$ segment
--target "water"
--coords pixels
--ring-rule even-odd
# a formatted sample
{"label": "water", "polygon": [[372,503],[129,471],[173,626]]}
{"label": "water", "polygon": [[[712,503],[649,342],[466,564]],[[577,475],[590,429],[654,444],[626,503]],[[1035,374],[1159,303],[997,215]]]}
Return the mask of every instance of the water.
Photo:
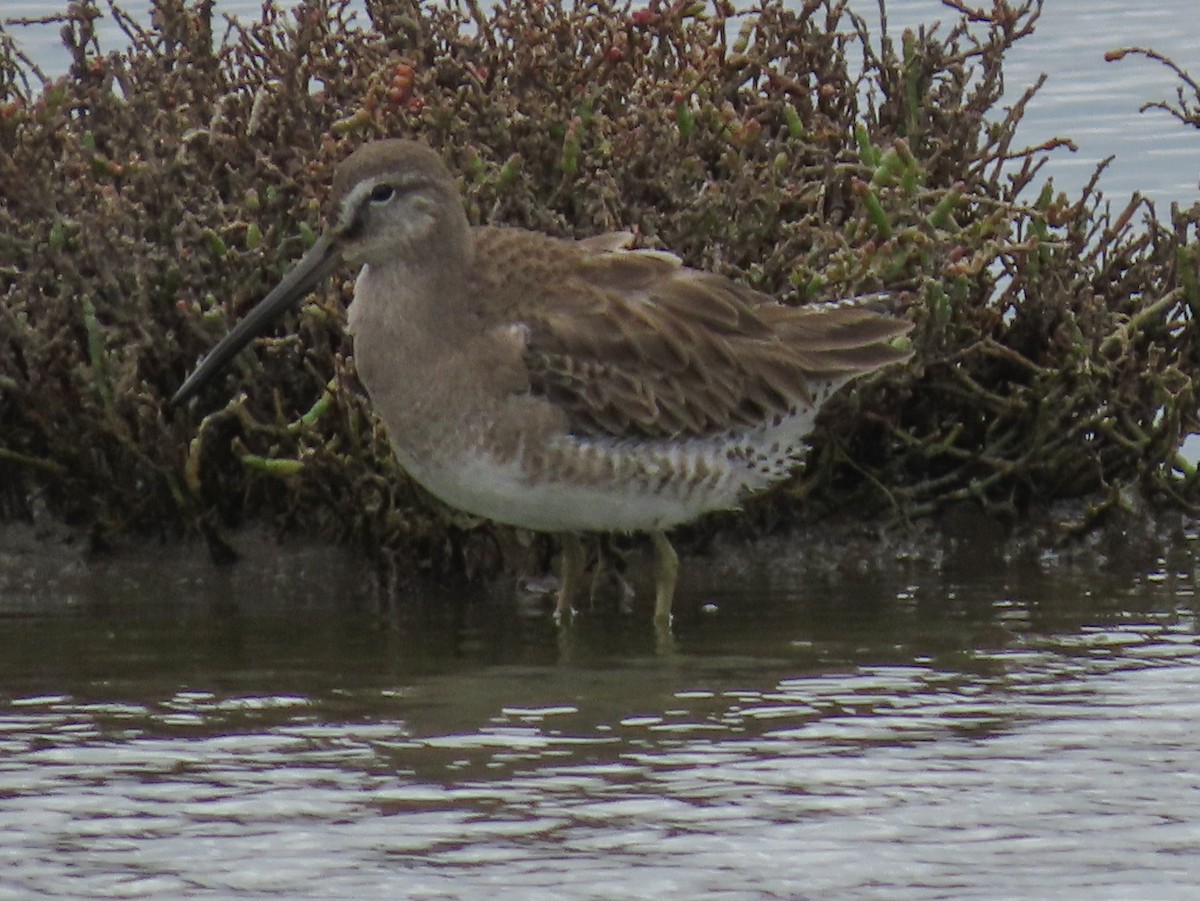
{"label": "water", "polygon": [[953,552],[939,561],[817,571],[779,564],[781,545],[685,559],[678,646],[657,649],[646,618],[598,608],[561,636],[540,605],[502,585],[415,595],[382,614],[379,594],[352,558],[330,550],[275,550],[242,537],[248,560],[228,572],[174,549],[63,567],[63,554],[5,541],[0,570],[0,898],[53,896],[137,898],[268,896],[295,898],[717,898],[942,897],[1191,898],[1200,879],[1200,656],[1194,605],[1195,560],[1187,543],[1163,556],[1129,547],[1115,564],[979,565],[979,550]]}
{"label": "water", "polygon": [[[1163,207],[1173,201],[1187,205],[1200,200],[1200,135],[1160,111],[1136,112],[1145,103],[1173,99],[1179,81],[1161,65],[1135,57],[1112,63],[1103,60],[1107,50],[1136,45],[1157,49],[1200,78],[1200,23],[1194,0],[1159,0],[1153,3],[1118,0],[1048,0],[1034,36],[1020,42],[1006,60],[1006,103],[1013,103],[1044,71],[1049,82],[1029,106],[1020,135],[1032,147],[1060,136],[1075,140],[1079,152],[1056,151],[1042,174],[1054,177],[1056,186],[1074,196],[1090,178],[1098,162],[1111,154],[1117,156],[1099,184],[1120,205],[1136,190]],[[887,3],[890,30],[897,38],[904,28],[953,21],[957,15],[937,0],[891,0]],[[63,71],[68,58],[58,45],[57,26],[17,30],[21,43],[48,71]],[[57,5],[38,0],[3,0],[0,15],[34,17]],[[249,18],[257,17],[261,0],[219,0],[218,12]],[[876,24],[878,20],[878,0],[852,0],[849,6]],[[144,15],[149,0],[123,0],[123,8]],[[110,24],[100,30],[109,46],[117,46],[121,37]]]}
{"label": "water", "polygon": [[[1138,57],[1107,63],[1103,56],[1110,50],[1134,46],[1150,48],[1165,54],[1197,77],[1200,73],[1200,23],[1194,0],[1168,0],[1152,3],[1117,0],[1048,0],[1033,36],[1018,42],[1005,60],[1006,92],[1002,105],[1010,105],[1045,72],[1048,82],[1029,105],[1019,135],[1031,147],[1061,136],[1076,141],[1078,152],[1056,151],[1042,174],[1053,176],[1056,186],[1074,196],[1091,177],[1098,162],[1113,154],[1116,158],[1098,184],[1116,206],[1136,190],[1162,207],[1175,200],[1186,206],[1200,200],[1200,134],[1160,111],[1136,112],[1145,103],[1174,99],[1179,82],[1167,68]],[[936,0],[893,0],[887,4],[890,29],[897,35],[904,28],[956,20],[956,15]],[[859,1],[850,4],[865,11],[876,4]],[[967,5],[990,9],[990,2]]]}

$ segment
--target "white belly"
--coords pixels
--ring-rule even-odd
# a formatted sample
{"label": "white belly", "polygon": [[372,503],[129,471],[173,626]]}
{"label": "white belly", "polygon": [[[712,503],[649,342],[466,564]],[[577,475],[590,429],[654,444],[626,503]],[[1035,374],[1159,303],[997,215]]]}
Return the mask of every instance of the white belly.
{"label": "white belly", "polygon": [[639,531],[661,529],[692,519],[709,510],[737,505],[732,495],[725,503],[706,503],[680,497],[670,492],[652,493],[630,489],[636,486],[603,483],[574,484],[558,480],[531,480],[516,461],[501,463],[477,455],[454,466],[420,466],[397,451],[401,464],[418,483],[449,506],[494,521],[539,531]]}
{"label": "white belly", "polygon": [[[552,466],[531,474],[520,456],[502,462],[482,452],[434,462],[416,460],[401,447],[394,447],[400,463],[418,483],[451,507],[499,522],[540,531],[647,531],[669,528],[715,510],[737,508],[745,496],[783,479],[798,462],[799,448],[775,444],[759,449],[744,442],[699,441],[679,446],[664,444],[601,443],[581,444],[564,440],[562,448],[573,448],[580,463],[566,478],[553,475]],[[580,477],[580,471],[605,454],[614,454],[622,478]]]}

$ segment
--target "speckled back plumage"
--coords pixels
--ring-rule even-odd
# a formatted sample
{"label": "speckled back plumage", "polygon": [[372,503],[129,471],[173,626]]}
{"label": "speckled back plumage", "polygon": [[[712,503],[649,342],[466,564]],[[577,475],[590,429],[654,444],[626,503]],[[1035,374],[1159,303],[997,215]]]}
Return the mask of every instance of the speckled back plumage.
{"label": "speckled back plumage", "polygon": [[523,323],[529,331],[526,361],[532,390],[567,413],[571,433],[585,437],[682,440],[727,437],[781,420],[799,409],[812,408],[825,384],[840,383],[907,357],[890,342],[910,329],[910,323],[872,308],[881,296],[794,309],[722,277],[683,267],[677,258],[664,252],[622,249],[632,236],[616,233],[582,241],[557,240],[519,229],[473,228],[475,251],[471,278],[475,294],[497,319]]}

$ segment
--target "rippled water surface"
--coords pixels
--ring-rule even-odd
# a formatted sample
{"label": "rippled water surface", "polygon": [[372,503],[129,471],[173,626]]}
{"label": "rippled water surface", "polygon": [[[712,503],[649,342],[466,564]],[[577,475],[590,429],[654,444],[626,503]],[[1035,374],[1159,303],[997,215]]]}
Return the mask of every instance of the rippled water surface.
{"label": "rippled water surface", "polygon": [[656,642],[643,615],[597,609],[560,635],[540,604],[504,588],[405,598],[386,611],[356,562],[324,551],[252,557],[228,573],[176,555],[86,564],[28,547],[0,555],[0,896],[149,897],[594,898],[1063,897],[1193,898],[1200,868],[1200,672],[1190,551],[1115,565],[998,566],[975,580],[968,565],[886,567],[805,575],[775,565],[770,547],[739,565],[688,558],[675,647]]}

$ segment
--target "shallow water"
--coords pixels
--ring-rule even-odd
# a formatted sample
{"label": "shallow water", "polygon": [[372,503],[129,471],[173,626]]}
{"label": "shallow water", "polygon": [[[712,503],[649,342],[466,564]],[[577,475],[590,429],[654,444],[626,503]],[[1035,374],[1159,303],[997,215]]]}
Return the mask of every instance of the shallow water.
{"label": "shallow water", "polygon": [[605,608],[587,613],[564,635],[551,626],[544,606],[502,586],[404,598],[381,614],[380,596],[354,560],[329,551],[256,551],[230,572],[169,551],[91,565],[8,545],[0,557],[0,896],[162,897],[244,895],[377,898],[964,897],[1192,898],[1200,871],[1200,663],[1193,590],[1196,566],[1186,546],[1162,559],[1131,552],[1124,568],[1055,564],[978,568],[973,558],[822,573],[779,565],[770,545],[732,563],[687,559],[676,647],[658,649],[641,607],[630,617]]}

